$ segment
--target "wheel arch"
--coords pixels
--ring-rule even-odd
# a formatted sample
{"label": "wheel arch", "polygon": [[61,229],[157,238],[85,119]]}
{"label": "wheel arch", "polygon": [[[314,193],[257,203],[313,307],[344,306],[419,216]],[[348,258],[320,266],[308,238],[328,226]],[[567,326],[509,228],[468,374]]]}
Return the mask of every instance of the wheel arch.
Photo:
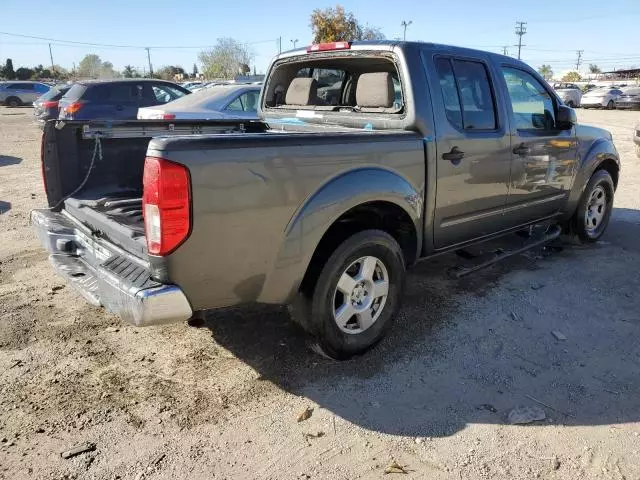
{"label": "wheel arch", "polygon": [[582,195],[591,177],[597,170],[604,169],[611,175],[615,188],[617,188],[620,171],[620,160],[614,145],[610,139],[600,139],[592,144],[588,151],[584,155],[575,178],[569,197],[567,210],[565,213],[565,218],[570,218],[575,211]]}
{"label": "wheel arch", "polygon": [[330,180],[308,198],[293,216],[285,230],[281,247],[257,301],[268,303],[288,303],[297,293],[304,281],[307,286],[311,275],[315,274],[314,268],[336,242],[364,229],[378,228],[391,234],[402,245],[408,264],[416,260],[422,247],[422,218],[424,193],[396,172],[378,167],[352,170]]}

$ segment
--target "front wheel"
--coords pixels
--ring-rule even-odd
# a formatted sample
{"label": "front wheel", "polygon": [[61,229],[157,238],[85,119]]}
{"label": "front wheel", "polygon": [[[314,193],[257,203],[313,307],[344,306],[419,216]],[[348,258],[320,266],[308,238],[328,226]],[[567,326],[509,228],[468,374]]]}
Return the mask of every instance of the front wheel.
{"label": "front wheel", "polygon": [[385,232],[377,230],[366,230],[353,235],[343,242],[328,259],[322,269],[312,292],[306,296],[301,294],[307,308],[291,310],[293,315],[307,315],[302,319],[297,319],[315,339],[316,345],[321,352],[332,358],[343,359],[365,352],[376,344],[390,327],[399,308],[405,278],[405,264],[401,248],[394,238]]}
{"label": "front wheel", "polygon": [[613,181],[609,173],[605,170],[597,170],[592,176],[587,185],[580,200],[578,207],[572,219],[574,233],[580,241],[587,243],[591,243],[595,242],[602,236],[608,225],[613,207],[614,193],[615,190]]}
{"label": "front wheel", "polygon": [[612,100],[610,100],[607,104],[606,108],[609,110],[613,110],[615,107],[614,101]]}

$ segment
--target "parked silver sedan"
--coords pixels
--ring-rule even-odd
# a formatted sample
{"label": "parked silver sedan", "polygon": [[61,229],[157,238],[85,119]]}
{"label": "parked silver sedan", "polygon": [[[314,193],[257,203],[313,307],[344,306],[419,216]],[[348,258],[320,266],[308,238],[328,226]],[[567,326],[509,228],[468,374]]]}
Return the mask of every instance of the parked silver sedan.
{"label": "parked silver sedan", "polygon": [[582,96],[581,105],[584,108],[600,108],[615,109],[615,102],[622,93],[620,89],[612,87],[601,87],[589,91]]}
{"label": "parked silver sedan", "polygon": [[11,107],[17,107],[23,105],[30,105],[41,96],[48,92],[51,88],[50,86],[40,82],[24,81],[11,81],[7,82],[0,82],[0,104],[5,104]]}
{"label": "parked silver sedan", "polygon": [[199,119],[203,120],[220,119],[257,119],[257,108],[261,85],[221,85],[203,89],[163,105],[139,108],[137,116],[138,119]]}

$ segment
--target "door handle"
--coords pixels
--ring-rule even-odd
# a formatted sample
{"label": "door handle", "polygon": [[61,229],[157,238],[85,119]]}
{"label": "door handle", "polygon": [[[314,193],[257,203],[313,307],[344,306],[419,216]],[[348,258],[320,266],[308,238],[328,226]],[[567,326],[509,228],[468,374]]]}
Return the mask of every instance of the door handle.
{"label": "door handle", "polygon": [[448,160],[455,164],[459,163],[463,158],[465,154],[463,153],[465,152],[460,151],[458,147],[454,146],[451,150],[451,151],[443,154],[442,157],[444,160]]}
{"label": "door handle", "polygon": [[522,143],[520,145],[513,149],[513,153],[522,156],[527,156],[531,155],[531,148]]}

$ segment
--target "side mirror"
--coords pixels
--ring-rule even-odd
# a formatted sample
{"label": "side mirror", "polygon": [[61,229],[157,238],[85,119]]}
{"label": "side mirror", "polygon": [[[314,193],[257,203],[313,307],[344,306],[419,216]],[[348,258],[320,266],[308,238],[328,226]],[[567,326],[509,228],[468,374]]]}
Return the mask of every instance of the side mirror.
{"label": "side mirror", "polygon": [[556,120],[556,126],[558,129],[565,130],[571,129],[573,126],[577,124],[577,118],[575,110],[565,105],[559,105]]}

